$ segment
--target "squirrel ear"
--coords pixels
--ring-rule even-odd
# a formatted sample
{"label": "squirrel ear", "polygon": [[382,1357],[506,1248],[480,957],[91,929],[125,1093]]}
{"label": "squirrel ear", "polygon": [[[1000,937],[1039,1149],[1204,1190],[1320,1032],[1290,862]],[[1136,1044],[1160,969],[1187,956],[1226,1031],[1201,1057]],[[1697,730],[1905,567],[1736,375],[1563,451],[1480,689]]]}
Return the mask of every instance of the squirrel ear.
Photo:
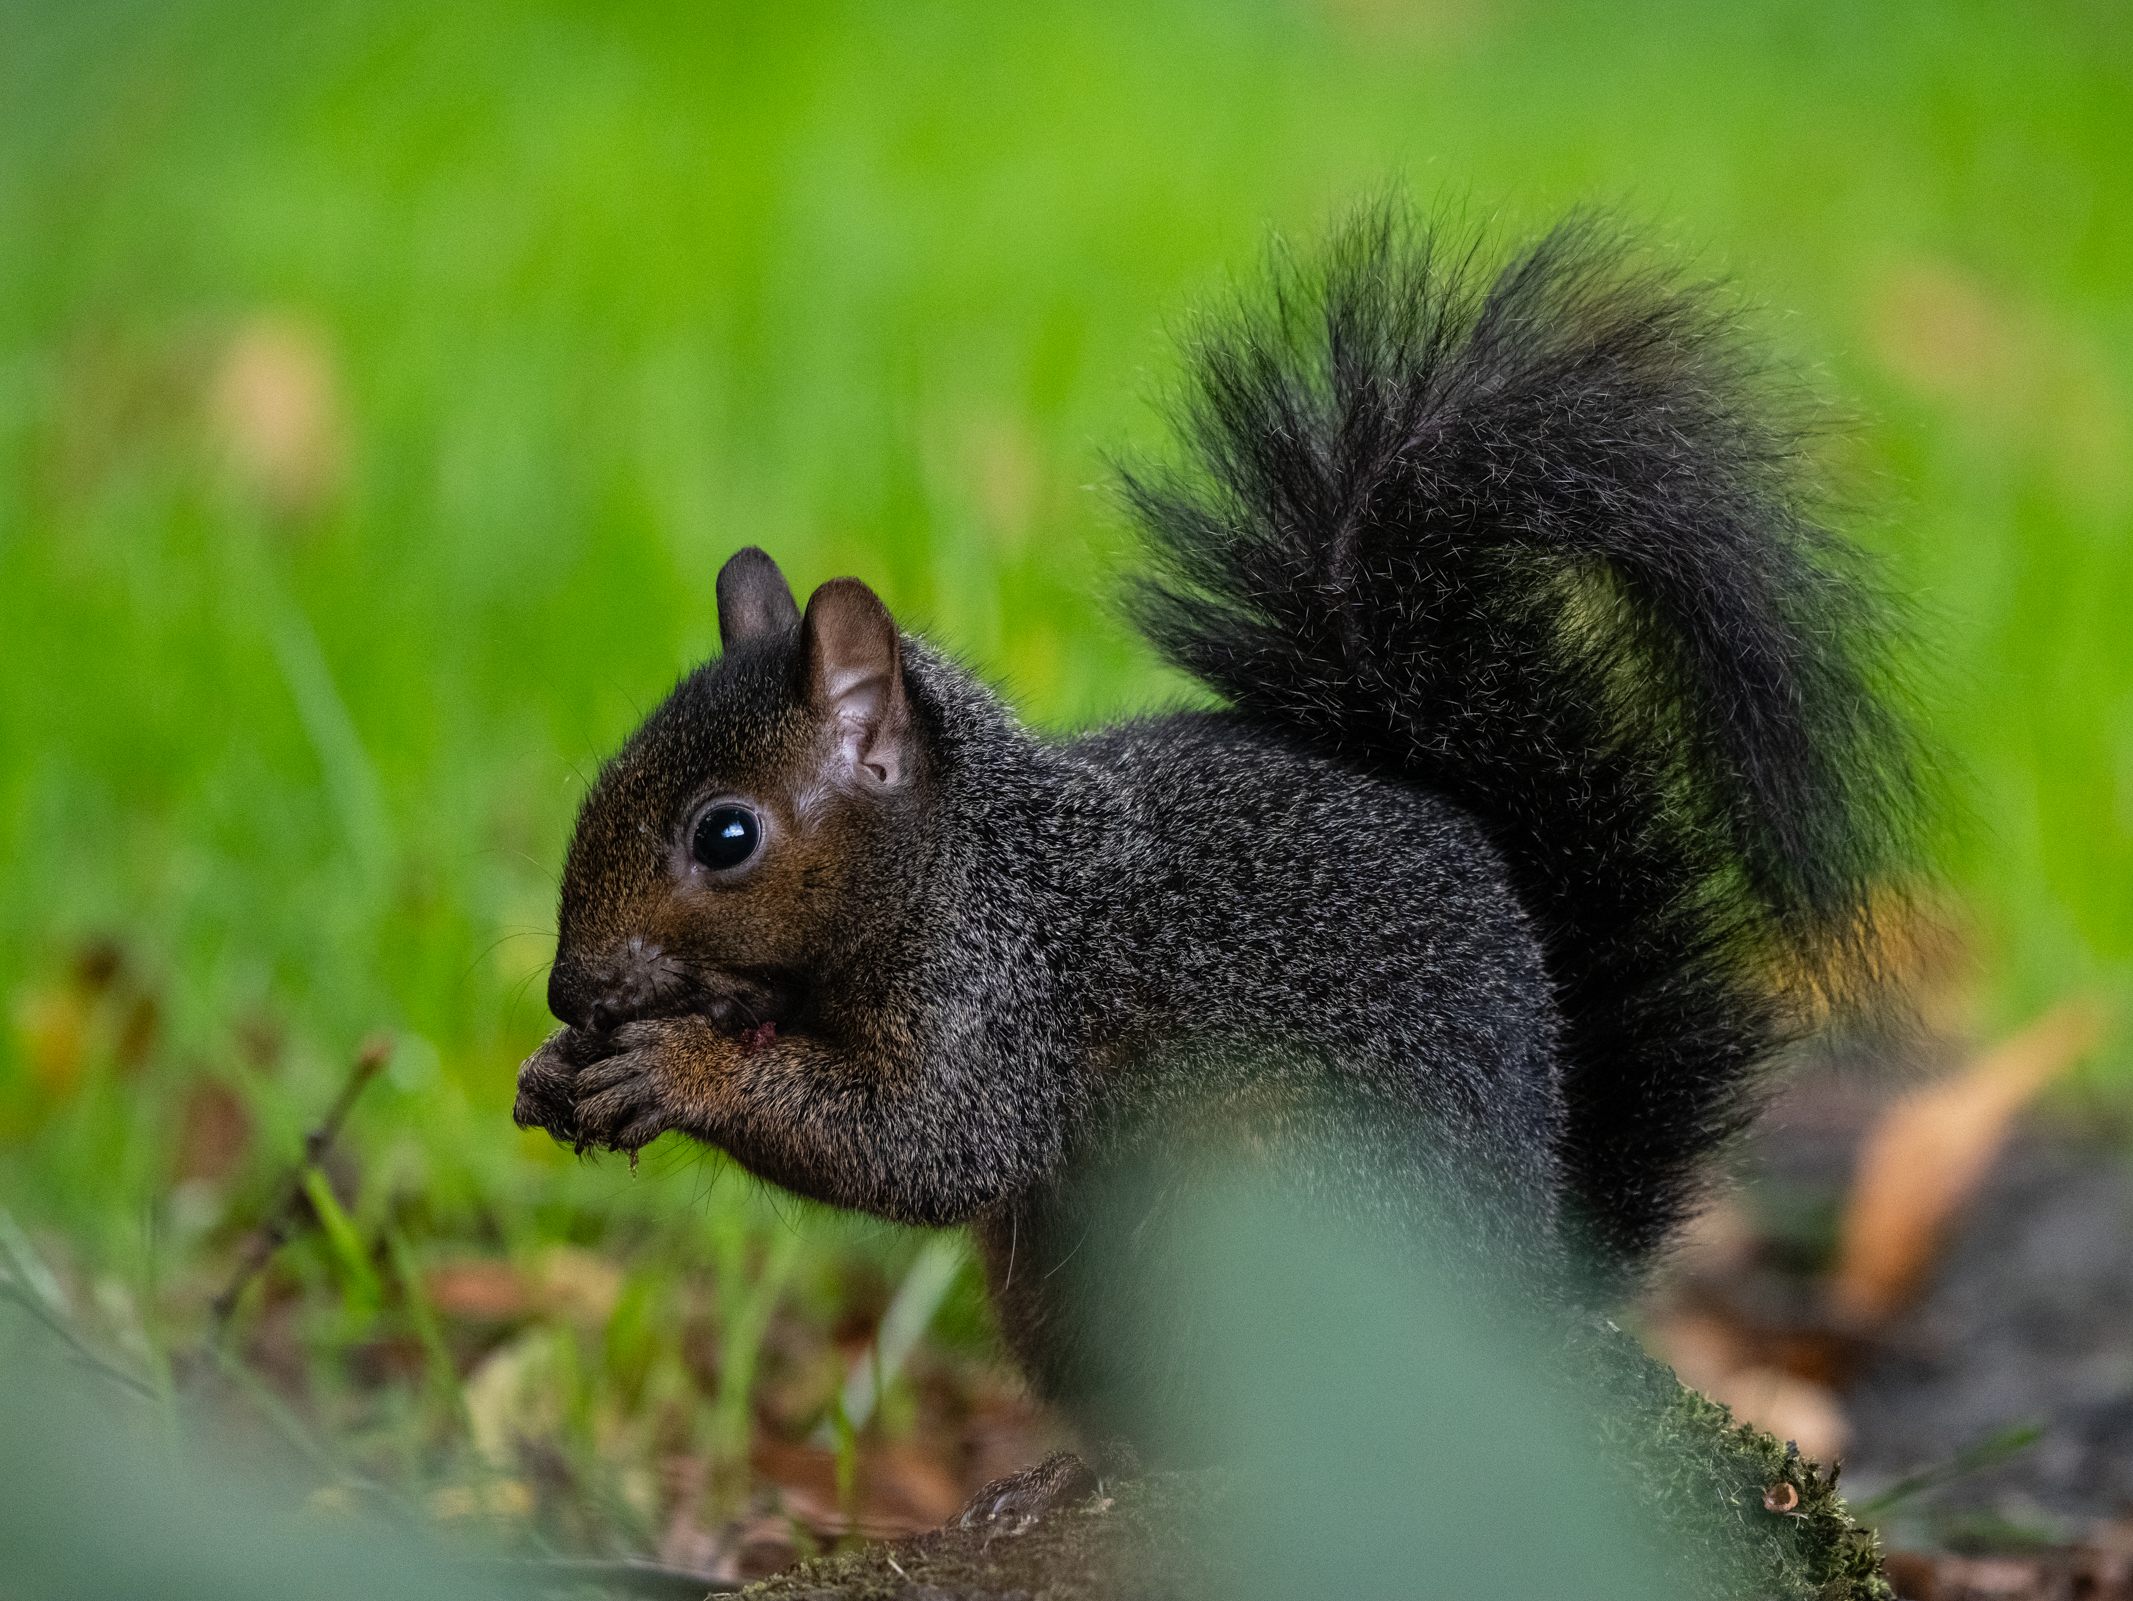
{"label": "squirrel ear", "polygon": [[810,706],[835,729],[837,761],[846,774],[877,785],[900,784],[910,768],[910,723],[901,670],[901,638],[891,614],[870,588],[855,578],[839,578],[820,586],[811,597],[803,623],[802,687]]}
{"label": "squirrel ear", "polygon": [[743,641],[791,629],[800,622],[800,613],[789,587],[775,561],[762,549],[750,546],[735,553],[721,569],[716,582],[717,611],[722,648],[729,651]]}

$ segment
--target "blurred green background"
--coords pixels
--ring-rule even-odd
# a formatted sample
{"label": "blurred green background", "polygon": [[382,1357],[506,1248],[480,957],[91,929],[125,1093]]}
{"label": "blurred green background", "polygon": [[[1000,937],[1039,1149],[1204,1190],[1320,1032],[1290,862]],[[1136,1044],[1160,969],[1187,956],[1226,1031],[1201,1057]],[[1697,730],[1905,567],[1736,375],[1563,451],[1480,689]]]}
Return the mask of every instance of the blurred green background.
{"label": "blurred green background", "polygon": [[[1177,692],[1106,608],[1129,538],[1104,487],[1107,453],[1153,444],[1174,329],[1189,308],[1253,272],[1271,230],[1307,239],[1345,205],[1394,184],[1515,239],[1582,201],[1614,205],[1767,308],[1769,337],[1860,420],[1839,449],[1864,536],[1919,605],[1931,724],[1969,813],[1945,841],[1949,888],[1981,958],[1980,1027],[2000,1027],[2073,990],[2127,991],[2133,931],[2133,10],[2097,0],[1578,5],[1546,0],[1235,0],[1049,8],[937,3],[776,7],[343,3],[313,7],[74,0],[0,10],[0,863],[0,1189],[92,1323],[158,1373],[197,1340],[206,1299],[367,1030],[397,1032],[395,1064],[359,1106],[336,1178],[348,1224],[293,1246],[255,1318],[287,1304],[301,1364],[278,1380],[336,1437],[420,1475],[456,1429],[454,1356],[432,1340],[397,1414],[349,1353],[423,1333],[419,1264],[469,1250],[523,1263],[563,1243],[627,1264],[620,1307],[543,1356],[583,1452],[629,1455],[605,1422],[724,1393],[714,1454],[747,1433],[746,1306],[782,1297],[830,1322],[855,1275],[893,1283],[912,1241],[794,1208],[669,1140],[644,1165],[583,1164],[508,1125],[513,1067],[542,1032],[556,866],[586,776],[677,675],[714,649],[713,576],[733,547],[764,544],[800,586],[854,572],[1054,726],[1103,718]],[[702,1268],[726,1355],[695,1361],[657,1313]],[[2093,1082],[2124,1091],[2123,1045]]]}

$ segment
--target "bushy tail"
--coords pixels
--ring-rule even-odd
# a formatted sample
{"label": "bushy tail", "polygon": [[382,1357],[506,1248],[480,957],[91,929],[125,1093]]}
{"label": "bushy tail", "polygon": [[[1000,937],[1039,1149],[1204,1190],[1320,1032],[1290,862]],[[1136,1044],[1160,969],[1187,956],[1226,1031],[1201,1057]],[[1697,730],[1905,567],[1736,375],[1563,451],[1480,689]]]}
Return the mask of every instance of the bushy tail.
{"label": "bushy tail", "polygon": [[1741,1122],[1755,1067],[1873,967],[1869,893],[1913,815],[1910,746],[1876,683],[1877,608],[1844,544],[1814,518],[1799,429],[1718,297],[1648,263],[1602,223],[1574,217],[1488,279],[1470,246],[1452,250],[1386,208],[1348,226],[1318,266],[1278,268],[1271,296],[1192,338],[1184,466],[1125,477],[1157,562],[1135,597],[1138,620],[1160,649],[1235,705],[1359,766],[1411,776],[1469,807],[1491,831],[1540,930],[1563,1017],[1570,1171],[1597,1241],[1621,1260],[1644,1256],[1691,1207],[1701,1160]]}

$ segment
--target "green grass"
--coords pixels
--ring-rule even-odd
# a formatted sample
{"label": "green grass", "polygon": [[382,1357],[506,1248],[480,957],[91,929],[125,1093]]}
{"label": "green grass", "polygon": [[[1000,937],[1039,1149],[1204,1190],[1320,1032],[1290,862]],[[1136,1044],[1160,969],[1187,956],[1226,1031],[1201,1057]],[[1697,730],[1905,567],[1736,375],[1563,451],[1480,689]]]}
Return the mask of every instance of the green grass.
{"label": "green grass", "polygon": [[[613,1318],[549,1353],[586,1453],[601,1428],[717,1389],[685,1361],[668,1304],[700,1275],[737,1305],[781,1226],[773,1199],[681,1148],[588,1167],[508,1126],[512,1068],[541,1032],[555,869],[584,778],[674,677],[714,648],[712,578],[732,547],[763,543],[801,586],[851,571],[1054,724],[1102,718],[1176,692],[1106,608],[1128,540],[1102,485],[1106,453],[1153,443],[1172,326],[1253,265],[1270,227],[1301,235],[1390,181],[1517,235],[1582,200],[1617,204],[1769,306],[1772,338],[1863,417],[1846,455],[1898,585],[1919,598],[1939,677],[1928,712],[1972,815],[1947,841],[1949,883],[1978,926],[1993,1024],[2086,986],[2124,995],[2133,952],[2133,296],[2133,14],[2101,4],[1645,5],[1359,0],[1030,8],[926,3],[779,8],[383,3],[312,8],[77,0],[0,12],[0,994],[0,1194],[148,1355],[190,1347],[204,1292],[368,1029],[401,1033],[397,1065],[357,1111],[341,1186],[372,1285],[321,1234],[289,1253],[315,1414],[341,1449],[374,1463],[452,1439],[451,1382],[359,1385],[347,1353],[421,1321],[390,1264],[585,1244],[628,1264]],[[891,1233],[787,1208],[803,1238],[793,1294],[829,1318],[854,1261],[891,1276],[913,1247]],[[185,1151],[207,1138],[202,1079],[233,1090],[253,1129],[233,1167]],[[324,420],[276,445],[261,432],[310,403]],[[123,953],[115,978],[79,975],[98,940]]]}

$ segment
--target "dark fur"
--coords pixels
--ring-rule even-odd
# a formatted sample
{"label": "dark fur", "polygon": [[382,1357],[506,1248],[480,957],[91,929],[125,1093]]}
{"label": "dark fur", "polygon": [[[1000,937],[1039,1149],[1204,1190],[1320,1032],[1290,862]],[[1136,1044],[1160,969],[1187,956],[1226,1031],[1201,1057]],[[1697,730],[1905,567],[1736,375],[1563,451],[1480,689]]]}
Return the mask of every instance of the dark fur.
{"label": "dark fur", "polygon": [[1869,878],[1893,857],[1914,812],[1910,749],[1866,669],[1878,612],[1844,544],[1817,522],[1793,411],[1718,299],[1644,264],[1594,221],[1573,219],[1484,285],[1470,265],[1380,214],[1349,233],[1317,277],[1283,274],[1270,304],[1200,339],[1187,426],[1196,472],[1130,479],[1129,490],[1165,569],[1140,592],[1142,624],[1167,653],[1254,719],[1285,729],[1359,769],[1402,777],[1453,799],[1481,821],[1541,934],[1559,1011],[1569,1193],[1608,1249],[1628,1259],[1648,1253],[1685,1214],[1698,1163],[1740,1123],[1753,1070],[1802,1020],[1802,992],[1849,1004],[1872,973]]}
{"label": "dark fur", "polygon": [[[1159,1193],[1201,1163],[1274,1153],[1307,1185],[1525,1272],[1551,1273],[1573,1223],[1626,1270],[1685,1214],[1699,1163],[1737,1122],[1754,1071],[1808,1013],[1785,990],[1842,991],[1867,957],[1867,882],[1902,815],[1902,745],[1853,656],[1869,609],[1803,505],[1794,452],[1722,313],[1580,223],[1561,229],[1487,284],[1380,217],[1346,234],[1319,275],[1283,274],[1273,299],[1198,341],[1189,469],[1128,478],[1160,565],[1138,598],[1150,636],[1230,704],[1056,742],[1028,732],[975,677],[908,638],[881,728],[824,712],[840,650],[866,658],[871,595],[819,592],[804,625],[760,552],[737,558],[720,587],[729,651],[685,680],[605,770],[585,805],[566,869],[551,1004],[568,1026],[523,1068],[517,1117],[580,1143],[630,1148],[677,1127],[803,1194],[919,1224],[977,1223],[1008,1336],[1038,1386],[1106,1426],[1124,1309],[1114,1269],[1140,1246],[1102,1231],[1124,1173]],[[688,866],[685,829],[711,794],[743,795],[776,825],[758,868],[713,885]],[[859,725],[888,765],[861,770],[844,755]]]}

